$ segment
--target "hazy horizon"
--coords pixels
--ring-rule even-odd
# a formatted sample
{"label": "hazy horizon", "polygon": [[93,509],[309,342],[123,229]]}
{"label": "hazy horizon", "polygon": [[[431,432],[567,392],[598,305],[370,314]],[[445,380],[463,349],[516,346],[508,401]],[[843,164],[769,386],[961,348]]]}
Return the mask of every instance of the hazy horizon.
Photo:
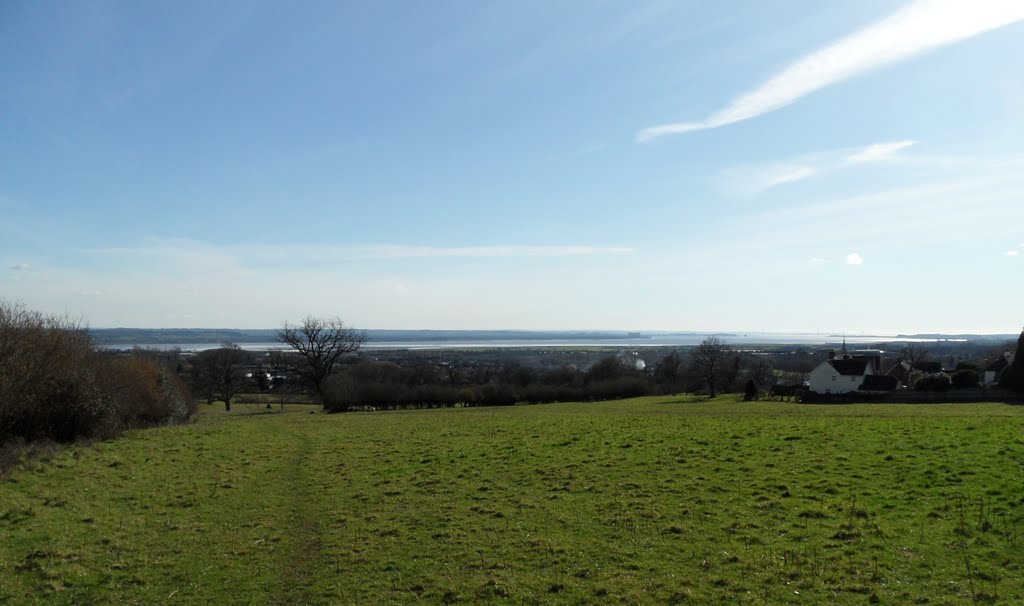
{"label": "hazy horizon", "polygon": [[[546,330],[507,328],[495,329],[414,328],[351,327],[361,331],[384,333],[480,333],[495,334],[502,333],[586,335],[698,335],[703,336],[726,335],[771,335],[775,336],[798,335],[843,338],[865,338],[931,335],[947,336],[1008,337],[1016,338],[1019,333],[956,333],[932,331],[909,333],[883,333],[861,332],[855,333],[800,331],[722,330],[637,330],[615,329],[550,329]],[[107,327],[86,325],[86,329],[98,331],[202,331],[206,332],[227,331],[250,332],[268,332],[277,331],[281,327],[186,327]]]}

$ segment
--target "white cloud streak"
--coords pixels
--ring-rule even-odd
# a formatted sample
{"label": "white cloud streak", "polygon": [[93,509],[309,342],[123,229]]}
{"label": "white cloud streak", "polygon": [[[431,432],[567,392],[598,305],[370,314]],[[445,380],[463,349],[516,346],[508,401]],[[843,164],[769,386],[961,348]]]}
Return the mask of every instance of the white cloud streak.
{"label": "white cloud streak", "polygon": [[769,176],[762,184],[759,189],[763,190],[772,188],[777,186],[795,182],[806,179],[816,174],[819,169],[809,166],[800,166],[792,168],[788,168],[777,174]]}
{"label": "white cloud streak", "polygon": [[858,148],[847,148],[805,155],[784,163],[759,167],[743,167],[725,171],[722,176],[731,183],[736,180],[740,184],[737,189],[746,194],[756,194],[778,186],[797,182],[819,175],[846,168],[896,160],[898,152],[918,143],[912,139],[902,141],[878,143]]}
{"label": "white cloud streak", "polygon": [[883,161],[891,158],[899,151],[915,144],[917,141],[909,140],[895,142],[874,144],[869,146],[858,152],[853,154],[846,159],[846,164],[856,164]]}
{"label": "white cloud streak", "polygon": [[825,87],[878,68],[905,60],[927,51],[964,40],[1024,19],[1024,3],[1019,0],[917,0],[899,11],[832,44],[803,57],[756,88],[738,97],[703,121],[663,124],[641,130],[635,138],[641,143],[662,136],[715,128],[751,119],[789,105],[803,97]]}
{"label": "white cloud streak", "polygon": [[25,263],[19,263],[8,267],[12,271],[21,272],[28,271],[31,267]]}
{"label": "white cloud streak", "polygon": [[862,265],[864,262],[864,258],[857,252],[852,252],[845,257],[845,263],[849,265]]}

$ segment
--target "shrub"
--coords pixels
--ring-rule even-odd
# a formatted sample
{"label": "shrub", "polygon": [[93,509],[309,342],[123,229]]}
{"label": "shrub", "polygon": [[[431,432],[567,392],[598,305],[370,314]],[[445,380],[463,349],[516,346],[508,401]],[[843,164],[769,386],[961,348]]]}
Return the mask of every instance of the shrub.
{"label": "shrub", "polygon": [[587,388],[586,395],[593,399],[602,400],[633,397],[643,396],[648,394],[648,387],[647,383],[644,379],[637,377],[624,377],[617,379],[590,383]]}
{"label": "shrub", "polygon": [[950,378],[946,374],[937,373],[935,374],[925,374],[914,383],[914,389],[920,391],[945,391],[949,389],[951,384]]}
{"label": "shrub", "polygon": [[0,301],[0,444],[17,440],[35,441],[45,439],[66,442],[83,437],[110,437],[127,428],[166,422],[181,422],[194,412],[188,394],[180,380],[154,360],[136,356],[121,358],[98,352],[93,348],[87,333],[80,325],[65,318],[47,316]]}
{"label": "shrub", "polygon": [[955,372],[952,376],[951,379],[952,386],[956,389],[966,389],[978,387],[980,380],[978,371],[970,368],[965,368]]}

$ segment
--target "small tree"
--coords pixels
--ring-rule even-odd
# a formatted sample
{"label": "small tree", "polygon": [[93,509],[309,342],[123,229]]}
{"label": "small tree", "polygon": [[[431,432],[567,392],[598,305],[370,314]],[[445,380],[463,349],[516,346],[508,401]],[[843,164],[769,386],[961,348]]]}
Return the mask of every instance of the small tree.
{"label": "small tree", "polygon": [[708,388],[710,397],[714,398],[717,393],[717,387],[722,375],[726,361],[729,355],[730,349],[723,341],[716,337],[710,336],[703,341],[693,350],[693,360],[696,370]]}
{"label": "small tree", "polygon": [[682,378],[684,374],[683,359],[677,351],[672,351],[659,361],[656,365],[653,374],[653,380],[665,390],[672,393],[681,390],[682,382]]}
{"label": "small tree", "polygon": [[281,375],[274,375],[270,381],[270,391],[276,398],[279,404],[279,410],[283,411],[285,404],[289,398],[295,391],[294,386],[294,382],[290,380],[287,376]]}
{"label": "small tree", "polygon": [[744,401],[752,401],[757,399],[758,393],[758,388],[756,384],[753,379],[749,379],[746,383],[744,391]]}
{"label": "small tree", "polygon": [[902,348],[901,353],[902,359],[908,362],[912,368],[917,363],[926,361],[931,351],[920,344],[909,343]]}
{"label": "small tree", "polygon": [[247,354],[238,346],[230,343],[225,343],[220,348],[203,351],[197,355],[194,362],[198,381],[202,389],[212,398],[222,400],[225,405],[225,410],[230,411],[231,399],[239,393],[244,383],[243,368],[248,360]]}
{"label": "small tree", "polygon": [[297,325],[286,322],[278,333],[278,340],[292,348],[302,359],[297,371],[312,388],[315,396],[318,400],[323,401],[323,384],[342,356],[358,351],[366,341],[366,334],[346,326],[340,318],[326,319],[308,316]]}

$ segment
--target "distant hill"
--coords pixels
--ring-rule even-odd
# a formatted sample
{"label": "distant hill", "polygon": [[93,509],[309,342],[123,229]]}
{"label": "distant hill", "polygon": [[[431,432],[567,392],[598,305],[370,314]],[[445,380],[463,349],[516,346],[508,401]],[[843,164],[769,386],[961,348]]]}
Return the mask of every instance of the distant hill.
{"label": "distant hill", "polygon": [[890,340],[896,341],[903,339],[953,340],[980,341],[995,341],[1016,340],[1019,335],[1015,334],[952,334],[930,333],[921,333],[908,335],[900,334]]}
{"label": "distant hill", "polygon": [[99,345],[114,346],[118,345],[129,346],[140,344],[160,345],[185,343],[192,344],[216,344],[228,342],[239,344],[244,343],[263,343],[276,341],[277,329],[157,329],[135,328],[115,328],[111,329],[89,329],[90,334]]}
{"label": "distant hill", "polygon": [[[371,329],[365,331],[370,342],[419,342],[515,340],[520,341],[571,340],[597,341],[619,339],[639,339],[650,338],[656,333],[644,333],[620,331],[527,331],[505,330],[490,331],[480,330],[393,330]],[[90,329],[90,333],[98,344],[108,346],[130,346],[138,344],[155,345],[178,344],[216,344],[228,342],[238,344],[271,343],[276,341],[277,329],[177,329],[114,328],[110,329]]]}

